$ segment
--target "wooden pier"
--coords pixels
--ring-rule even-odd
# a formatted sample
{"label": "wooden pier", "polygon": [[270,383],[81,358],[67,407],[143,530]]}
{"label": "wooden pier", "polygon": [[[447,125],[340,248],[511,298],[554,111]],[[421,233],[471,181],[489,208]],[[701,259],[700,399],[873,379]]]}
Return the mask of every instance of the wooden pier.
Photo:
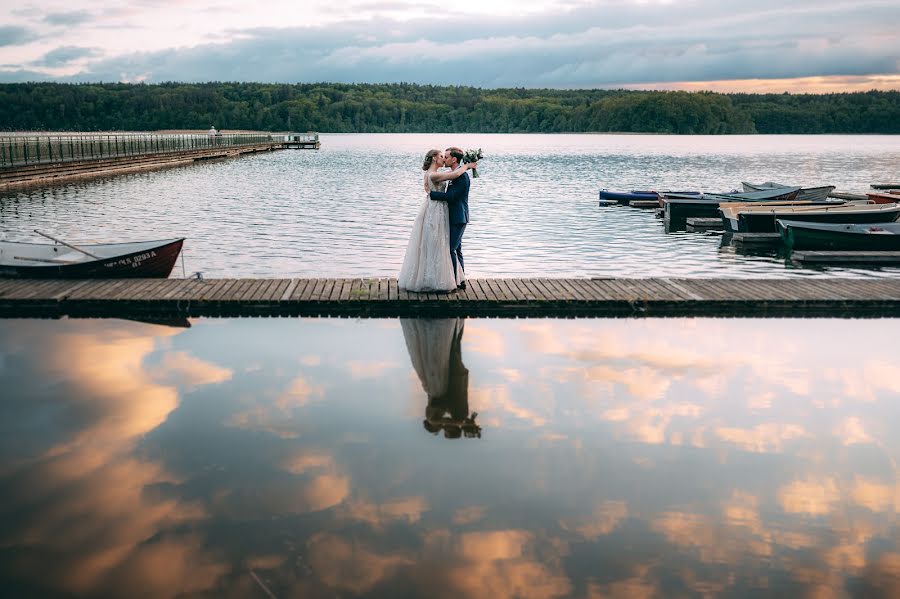
{"label": "wooden pier", "polygon": [[756,280],[752,279],[491,279],[469,280],[467,289],[447,294],[415,294],[398,289],[397,279],[129,279],[101,280],[0,280],[0,317],[117,317],[121,318],[227,316],[430,317],[560,317],[701,316],[745,317],[772,316],[807,317],[900,317],[900,279],[849,279],[825,278]]}
{"label": "wooden pier", "polygon": [[70,182],[76,180],[160,169],[189,164],[199,161],[234,157],[289,148],[308,149],[320,149],[320,142],[318,133],[296,134],[245,133],[209,135],[196,133],[186,134],[123,133],[119,134],[23,135],[0,136],[0,191]]}

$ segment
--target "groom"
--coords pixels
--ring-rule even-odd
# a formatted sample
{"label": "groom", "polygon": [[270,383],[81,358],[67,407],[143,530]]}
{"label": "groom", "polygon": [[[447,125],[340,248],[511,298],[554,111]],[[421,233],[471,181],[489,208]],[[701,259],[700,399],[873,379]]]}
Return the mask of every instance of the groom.
{"label": "groom", "polygon": [[[464,232],[469,221],[468,198],[470,186],[469,172],[465,172],[457,178],[450,181],[446,192],[431,191],[430,196],[432,200],[447,202],[449,210],[451,259],[459,289],[466,289],[465,281],[460,282],[460,278],[457,268],[464,273],[464,264],[461,243]],[[445,149],[445,165],[452,170],[459,168],[464,155],[462,149],[455,147]]]}

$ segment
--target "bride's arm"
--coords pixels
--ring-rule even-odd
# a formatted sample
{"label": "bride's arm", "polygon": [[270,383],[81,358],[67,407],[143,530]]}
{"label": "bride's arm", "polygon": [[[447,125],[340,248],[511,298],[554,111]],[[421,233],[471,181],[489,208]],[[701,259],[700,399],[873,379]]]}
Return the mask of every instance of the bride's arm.
{"label": "bride's arm", "polygon": [[435,183],[452,180],[458,178],[464,171],[473,169],[477,167],[477,163],[468,163],[453,171],[435,172],[430,175],[431,181]]}

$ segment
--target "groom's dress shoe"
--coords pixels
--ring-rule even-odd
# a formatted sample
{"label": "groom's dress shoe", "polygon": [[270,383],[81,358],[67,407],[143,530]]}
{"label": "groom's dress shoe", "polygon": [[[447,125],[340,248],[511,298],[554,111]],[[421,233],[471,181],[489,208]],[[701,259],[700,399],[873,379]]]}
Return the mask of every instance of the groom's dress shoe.
{"label": "groom's dress shoe", "polygon": [[464,280],[463,282],[459,283],[458,288],[458,289],[465,290],[466,288],[466,284]]}

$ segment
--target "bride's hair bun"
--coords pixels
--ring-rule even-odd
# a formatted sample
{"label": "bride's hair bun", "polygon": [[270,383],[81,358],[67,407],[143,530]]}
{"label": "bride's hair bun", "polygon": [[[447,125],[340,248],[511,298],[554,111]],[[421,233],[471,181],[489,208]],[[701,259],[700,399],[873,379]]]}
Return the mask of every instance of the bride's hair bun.
{"label": "bride's hair bun", "polygon": [[427,171],[431,166],[435,157],[440,154],[440,150],[432,149],[426,153],[422,168],[422,170]]}

